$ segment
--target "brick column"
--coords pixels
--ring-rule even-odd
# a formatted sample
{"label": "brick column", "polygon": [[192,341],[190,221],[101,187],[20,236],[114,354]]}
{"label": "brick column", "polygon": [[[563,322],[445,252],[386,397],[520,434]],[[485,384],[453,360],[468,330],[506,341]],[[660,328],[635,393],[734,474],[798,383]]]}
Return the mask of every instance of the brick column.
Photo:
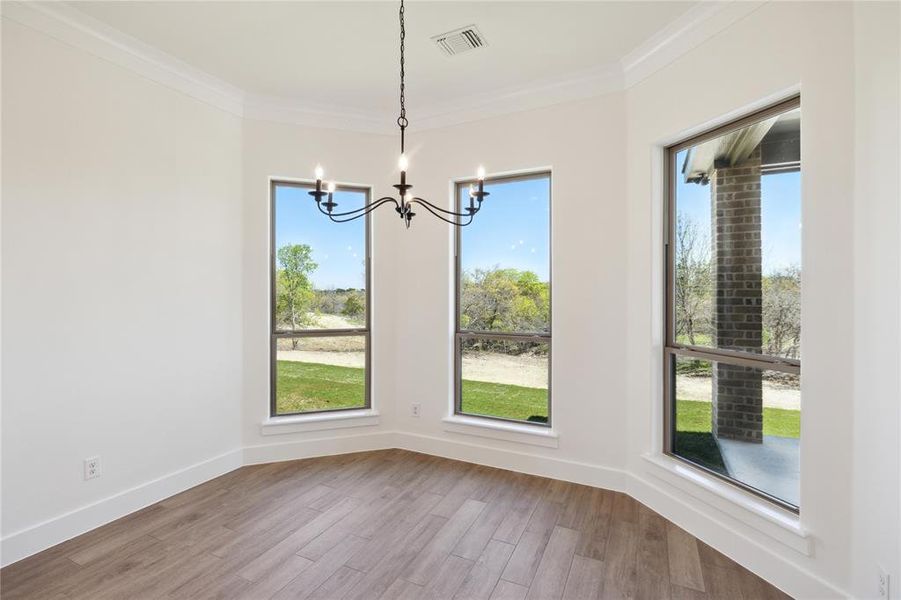
{"label": "brick column", "polygon": [[[715,346],[722,349],[732,349],[758,353],[762,351],[761,175],[759,146],[747,160],[733,166],[717,166],[711,179],[711,199],[713,207],[713,245],[716,288],[715,313]],[[716,437],[761,443],[763,423],[762,386],[761,371],[749,368],[717,363],[713,377],[712,431]]]}

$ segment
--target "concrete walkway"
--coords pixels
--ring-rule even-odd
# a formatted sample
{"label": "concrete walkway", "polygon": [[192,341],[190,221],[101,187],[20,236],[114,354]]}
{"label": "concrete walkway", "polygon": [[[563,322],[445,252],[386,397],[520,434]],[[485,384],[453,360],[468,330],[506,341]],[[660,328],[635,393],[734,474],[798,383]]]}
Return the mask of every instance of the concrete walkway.
{"label": "concrete walkway", "polygon": [[799,505],[799,476],[800,472],[799,459],[799,439],[774,436],[764,436],[762,445],[734,440],[717,439],[728,472],[733,478],[773,496],[797,506]]}

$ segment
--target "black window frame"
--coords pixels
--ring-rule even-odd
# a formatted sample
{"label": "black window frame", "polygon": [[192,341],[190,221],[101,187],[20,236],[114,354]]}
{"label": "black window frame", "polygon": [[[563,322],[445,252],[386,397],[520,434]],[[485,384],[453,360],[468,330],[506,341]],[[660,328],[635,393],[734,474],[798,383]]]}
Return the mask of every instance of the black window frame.
{"label": "black window frame", "polygon": [[[462,227],[455,228],[454,241],[454,271],[455,275],[454,288],[454,336],[453,340],[454,360],[454,416],[485,419],[551,429],[553,416],[552,387],[552,364],[553,350],[552,337],[553,303],[553,179],[552,169],[538,169],[516,173],[491,176],[484,179],[485,185],[534,179],[547,179],[548,183],[548,327],[546,332],[512,332],[469,330],[461,327],[462,265]],[[548,347],[547,423],[535,422],[475,413],[467,413],[462,410],[462,344],[465,339],[490,339],[523,342],[533,342],[546,343]],[[479,182],[474,178],[454,181],[454,204],[456,212],[463,212],[461,190]],[[484,210],[491,210],[491,200],[490,196],[485,200]]]}
{"label": "black window frame", "polygon": [[[287,330],[278,328],[276,314],[277,292],[276,287],[277,283],[276,274],[277,270],[276,225],[277,218],[276,203],[276,189],[290,187],[305,190],[315,189],[315,181],[278,178],[270,180],[269,206],[269,231],[270,361],[269,393],[270,397],[270,418],[277,418],[351,411],[368,410],[372,409],[371,386],[371,311],[372,307],[371,296],[372,281],[371,272],[371,221],[368,212],[364,217],[365,275],[365,326],[356,328],[326,329],[307,329]],[[331,337],[349,337],[347,336],[364,337],[365,343],[364,406],[283,413],[277,413],[277,344],[279,339]],[[369,203],[371,198],[371,187],[347,184],[336,184],[336,191],[350,191],[364,193],[364,203]],[[323,224],[340,228],[341,224],[331,223],[326,215],[322,215]],[[315,201],[310,197],[310,203]]]}
{"label": "black window frame", "polygon": [[774,104],[668,146],[664,148],[664,165],[663,274],[664,293],[663,320],[664,333],[663,342],[663,453],[691,467],[704,472],[796,514],[800,514],[800,507],[736,479],[720,473],[675,453],[674,446],[676,432],[675,405],[676,372],[673,365],[678,357],[693,358],[718,363],[749,367],[761,370],[776,371],[801,376],[801,361],[777,356],[678,343],[675,338],[675,252],[670,243],[675,239],[676,217],[676,183],[675,159],[678,152],[706,141],[743,128],[767,118],[801,108],[801,96],[797,95]]}

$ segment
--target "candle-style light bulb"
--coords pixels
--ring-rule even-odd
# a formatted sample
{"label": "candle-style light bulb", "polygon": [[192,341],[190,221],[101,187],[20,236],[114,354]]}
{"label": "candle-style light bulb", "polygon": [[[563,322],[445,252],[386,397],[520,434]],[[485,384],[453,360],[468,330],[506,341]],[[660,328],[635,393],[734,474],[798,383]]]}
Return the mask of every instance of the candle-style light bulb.
{"label": "candle-style light bulb", "polygon": [[474,197],[475,195],[475,190],[472,184],[470,184],[469,187],[469,194],[470,198]]}
{"label": "candle-style light bulb", "polygon": [[405,153],[402,153],[399,158],[398,162],[398,166],[400,171],[406,171],[409,165],[409,161]]}
{"label": "candle-style light bulb", "polygon": [[317,165],[314,172],[316,180],[322,180],[324,173],[323,167],[321,165]]}
{"label": "candle-style light bulb", "polygon": [[411,193],[406,193],[404,196],[405,203],[409,204],[412,200],[413,198]]}
{"label": "candle-style light bulb", "polygon": [[483,166],[479,166],[477,170],[477,179],[481,181],[484,180],[486,174],[485,170]]}
{"label": "candle-style light bulb", "polygon": [[336,184],[332,181],[327,184],[327,190],[329,194],[333,194],[335,192],[336,188]]}

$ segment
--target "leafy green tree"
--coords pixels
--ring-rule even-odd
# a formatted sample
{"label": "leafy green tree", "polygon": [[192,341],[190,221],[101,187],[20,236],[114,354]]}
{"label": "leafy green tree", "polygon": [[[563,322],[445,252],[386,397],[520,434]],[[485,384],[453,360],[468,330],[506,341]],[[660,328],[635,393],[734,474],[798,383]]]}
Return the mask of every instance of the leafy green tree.
{"label": "leafy green tree", "polygon": [[[276,311],[278,323],[291,329],[296,329],[316,324],[316,318],[311,309],[315,294],[310,276],[319,266],[312,259],[312,249],[307,244],[296,244],[280,247],[277,252],[278,269],[277,276]],[[296,340],[292,340],[292,347],[297,348]]]}
{"label": "leafy green tree", "polygon": [[348,290],[348,294],[345,300],[342,314],[349,317],[354,318],[363,314],[365,310],[365,304],[362,292],[355,290]]}
{"label": "leafy green tree", "polygon": [[493,268],[495,269],[477,269],[463,273],[461,296],[461,325],[468,329],[484,331],[544,331],[548,329],[550,303],[548,282],[542,282],[534,272],[511,269]]}

